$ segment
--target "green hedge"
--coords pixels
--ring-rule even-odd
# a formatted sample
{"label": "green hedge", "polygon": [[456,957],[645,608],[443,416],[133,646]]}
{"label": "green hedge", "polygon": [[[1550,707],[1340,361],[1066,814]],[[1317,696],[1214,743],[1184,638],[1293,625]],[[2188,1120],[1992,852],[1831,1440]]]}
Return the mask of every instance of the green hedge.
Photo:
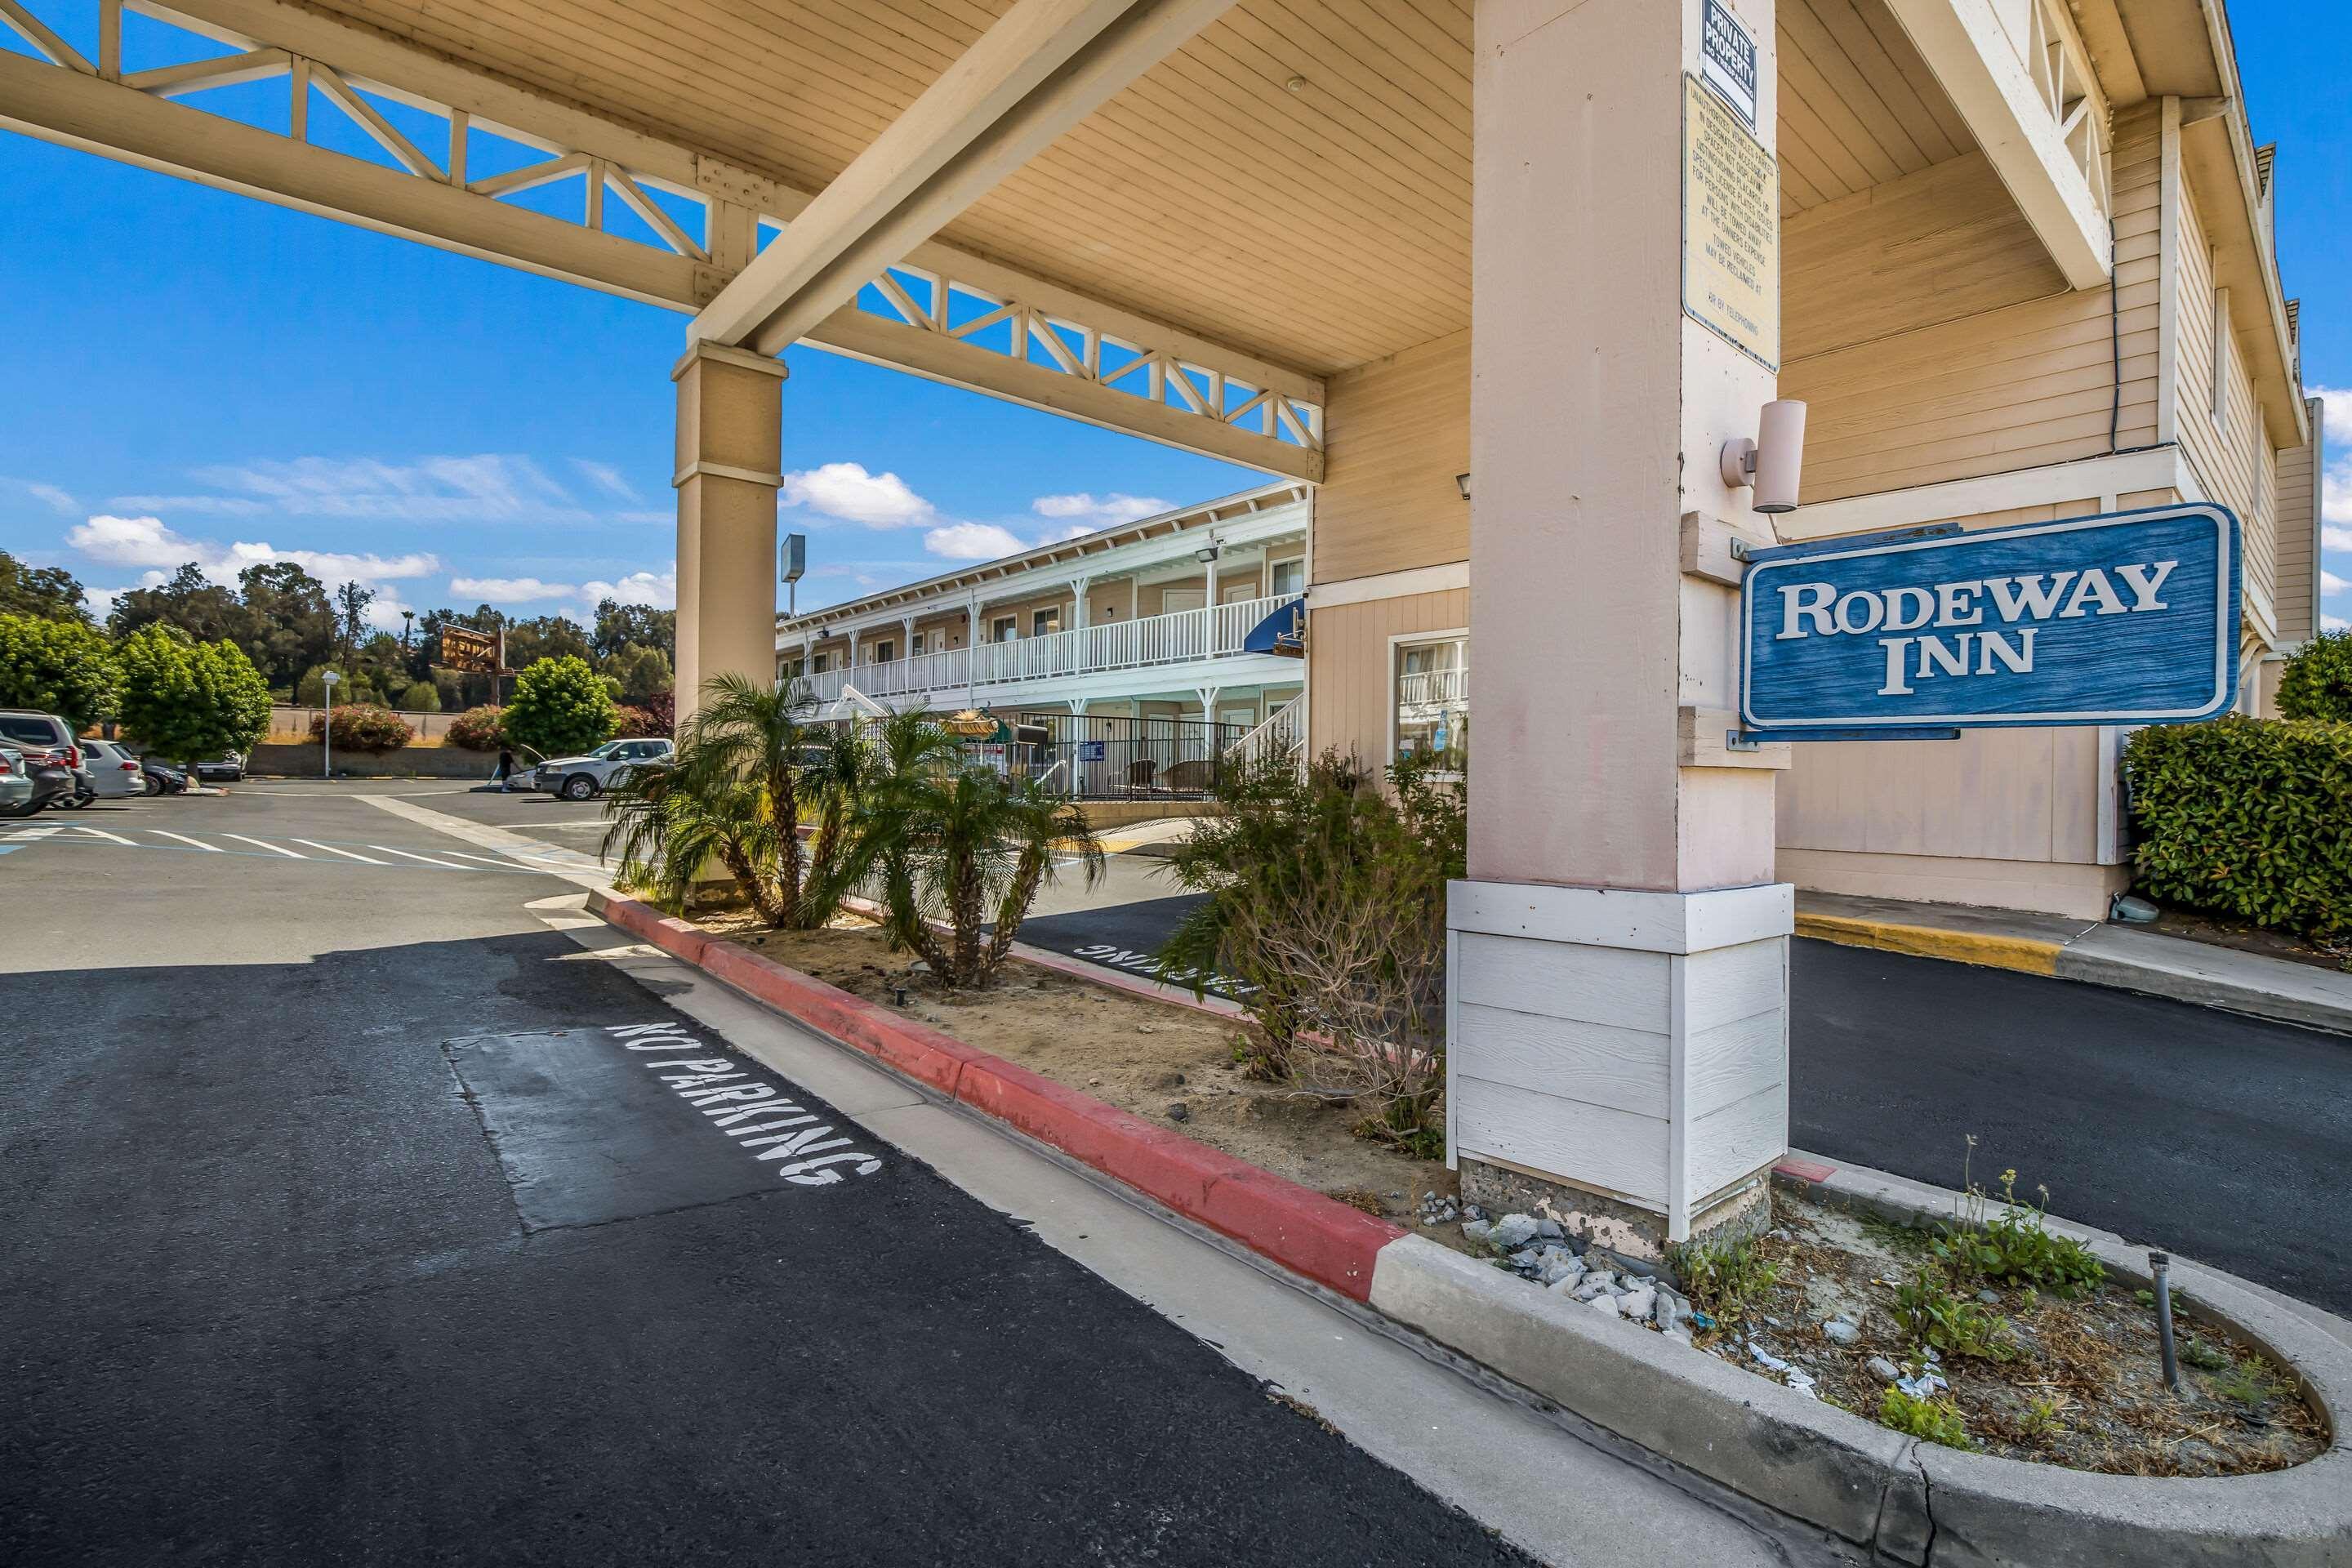
{"label": "green hedge", "polygon": [[2317,936],[2352,932],[2352,723],[2262,721],[2231,716],[2210,723],[2146,728],[2132,734],[2126,749],[2134,817],[2142,837],[2136,861],[2139,885],[2156,899]]}

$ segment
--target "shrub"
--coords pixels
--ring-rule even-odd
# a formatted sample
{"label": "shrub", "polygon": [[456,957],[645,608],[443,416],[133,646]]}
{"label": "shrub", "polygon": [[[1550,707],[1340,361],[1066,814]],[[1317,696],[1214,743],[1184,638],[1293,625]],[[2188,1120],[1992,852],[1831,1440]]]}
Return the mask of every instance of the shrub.
{"label": "shrub", "polygon": [[1306,1093],[1353,1100],[1371,1113],[1359,1130],[1425,1156],[1442,1152],[1447,879],[1465,875],[1465,841],[1463,790],[1412,763],[1391,771],[1391,791],[1379,789],[1358,763],[1331,752],[1301,770],[1277,764],[1221,782],[1223,816],[1202,819],[1170,857],[1175,878],[1189,889],[1210,894],[1159,954],[1161,978],[1203,989],[1208,973],[1231,975],[1262,1034],[1248,1065],[1257,1076],[1296,1081]]}
{"label": "shrub", "polygon": [[662,737],[669,735],[668,726],[658,721],[652,713],[644,708],[624,705],[615,710],[614,737]]}
{"label": "shrub", "polygon": [[2280,713],[2286,719],[2352,722],[2352,630],[2324,633],[2308,640],[2285,664],[2276,699]]}
{"label": "shrub", "polygon": [[589,751],[612,736],[616,710],[603,680],[576,655],[534,661],[517,677],[512,697],[506,708],[503,731],[509,742],[549,758]]}
{"label": "shrub", "polygon": [[121,694],[121,670],[110,638],[83,621],[0,614],[0,705],[56,713],[78,730],[114,714]]}
{"label": "shrub", "polygon": [[248,751],[268,730],[271,700],[267,683],[235,642],[198,643],[176,627],[152,622],[122,640],[119,647],[123,680],[120,714],[124,729],[139,740],[143,750],[186,763]]}
{"label": "shrub", "polygon": [[493,707],[482,706],[470,709],[459,714],[451,721],[446,738],[449,744],[471,751],[488,752],[499,750],[503,743],[501,710]]}
{"label": "shrub", "polygon": [[[394,711],[377,704],[358,703],[337,706],[332,712],[331,738],[334,748],[361,753],[383,754],[404,747],[415,736],[413,729]],[[331,731],[326,713],[312,717],[310,734],[314,742],[325,741]]]}
{"label": "shrub", "polygon": [[438,713],[442,707],[438,688],[430,680],[420,680],[409,683],[400,696],[399,704],[402,710],[426,713]]}
{"label": "shrub", "polygon": [[2145,728],[2132,734],[2126,752],[2135,818],[2142,838],[2135,858],[2139,886],[2158,900],[2323,937],[2352,932],[2352,836],[2343,826],[2352,820],[2352,725],[2311,721],[2282,722],[2231,716],[2206,724]]}
{"label": "shrub", "polygon": [[[339,679],[333,690],[337,706],[347,702],[361,704],[382,702],[383,695],[367,676],[344,668],[338,668]],[[295,687],[295,700],[298,705],[319,707],[325,706],[326,686],[323,677],[330,665],[315,666],[299,679]]]}

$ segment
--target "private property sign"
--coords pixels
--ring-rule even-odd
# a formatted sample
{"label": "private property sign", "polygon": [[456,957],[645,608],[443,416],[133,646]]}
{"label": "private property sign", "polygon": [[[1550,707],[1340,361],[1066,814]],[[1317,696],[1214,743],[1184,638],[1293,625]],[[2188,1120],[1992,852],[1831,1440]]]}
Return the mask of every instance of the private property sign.
{"label": "private property sign", "polygon": [[2226,508],[2195,503],[1971,532],[1821,542],[1752,552],[1742,588],[1742,722],[1756,738],[1802,738],[1806,731],[1839,731],[1838,738],[1867,738],[1868,732],[2061,724],[2182,722],[2228,710],[2236,697],[2241,560],[2238,521]]}

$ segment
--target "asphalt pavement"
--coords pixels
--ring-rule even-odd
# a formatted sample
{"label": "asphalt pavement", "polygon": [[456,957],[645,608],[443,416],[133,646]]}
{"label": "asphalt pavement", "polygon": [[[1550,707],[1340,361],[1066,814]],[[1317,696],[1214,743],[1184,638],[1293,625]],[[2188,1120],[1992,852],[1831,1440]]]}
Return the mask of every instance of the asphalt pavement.
{"label": "asphalt pavement", "polygon": [[[16,1564],[220,1563],[1501,1563],[1526,1561],[1494,1532],[1265,1388],[1204,1342],[586,952],[530,907],[576,892],[556,852],[491,850],[368,805],[369,793],[464,809],[468,797],[443,790],[259,788],[38,822],[82,830],[0,843],[0,906],[16,911],[0,959],[10,1089],[0,1123],[0,1562]],[[718,1087],[777,1112],[769,1122],[722,1128],[700,1094]],[[476,797],[505,826],[555,845],[562,816]]]}
{"label": "asphalt pavement", "polygon": [[[2169,1248],[2345,1314],[2352,1310],[2352,1039],[2110,988],[1800,939],[1792,942],[1790,1139],[1797,1148],[1955,1189],[1969,1173],[1981,1186],[2013,1167],[2023,1196],[2046,1184],[2051,1213]],[[1072,881],[1049,893],[1020,933],[1023,942],[1129,973],[1150,973],[1150,956],[1199,898],[1172,892],[1157,859],[1117,856],[1111,881],[1090,895]]]}

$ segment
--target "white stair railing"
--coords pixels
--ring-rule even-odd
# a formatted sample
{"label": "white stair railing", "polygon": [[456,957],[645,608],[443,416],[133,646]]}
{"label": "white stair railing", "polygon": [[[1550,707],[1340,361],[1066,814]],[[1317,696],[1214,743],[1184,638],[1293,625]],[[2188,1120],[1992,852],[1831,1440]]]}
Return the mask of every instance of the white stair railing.
{"label": "white stair railing", "polygon": [[1249,770],[1272,763],[1297,760],[1303,755],[1307,740],[1307,693],[1303,692],[1267,716],[1265,720],[1235,742],[1225,752],[1227,762]]}

